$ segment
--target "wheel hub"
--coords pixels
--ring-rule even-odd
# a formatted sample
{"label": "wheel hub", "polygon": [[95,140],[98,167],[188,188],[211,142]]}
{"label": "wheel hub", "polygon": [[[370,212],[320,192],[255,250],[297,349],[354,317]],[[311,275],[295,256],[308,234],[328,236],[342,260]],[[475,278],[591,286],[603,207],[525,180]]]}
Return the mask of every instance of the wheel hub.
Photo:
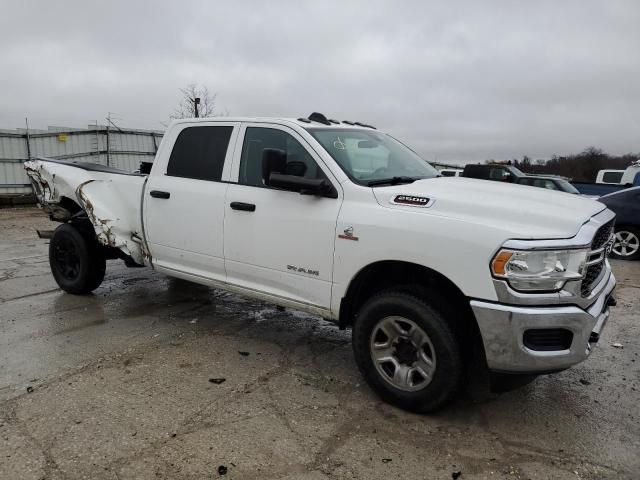
{"label": "wheel hub", "polygon": [[400,338],[394,343],[395,349],[393,355],[400,364],[405,365],[411,366],[417,361],[418,357],[418,349],[414,343],[410,339],[406,338]]}
{"label": "wheel hub", "polygon": [[382,378],[396,388],[405,391],[418,391],[430,384],[436,371],[436,356],[434,347],[426,331],[415,322],[407,318],[398,316],[389,316],[381,319],[373,328],[370,339],[370,350],[371,358],[377,371]]}

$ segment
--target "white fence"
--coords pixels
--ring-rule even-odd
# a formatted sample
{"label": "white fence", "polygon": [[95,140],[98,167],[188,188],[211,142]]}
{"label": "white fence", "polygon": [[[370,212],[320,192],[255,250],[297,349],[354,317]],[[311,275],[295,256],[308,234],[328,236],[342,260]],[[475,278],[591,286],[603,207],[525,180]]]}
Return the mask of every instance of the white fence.
{"label": "white fence", "polygon": [[138,170],[141,161],[152,162],[163,134],[158,131],[107,128],[105,125],[86,129],[76,129],[51,127],[47,130],[0,130],[0,196],[17,196],[31,193],[31,187],[22,165],[27,159],[41,156],[59,159],[75,160],[101,164],[129,171]]}

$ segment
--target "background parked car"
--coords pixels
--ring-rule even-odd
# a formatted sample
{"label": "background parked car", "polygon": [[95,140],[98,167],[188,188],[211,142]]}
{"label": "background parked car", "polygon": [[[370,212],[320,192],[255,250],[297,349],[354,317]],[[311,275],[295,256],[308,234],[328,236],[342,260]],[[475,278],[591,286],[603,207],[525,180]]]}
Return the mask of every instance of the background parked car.
{"label": "background parked car", "polygon": [[527,176],[518,178],[518,184],[526,185],[543,188],[575,194],[581,194],[570,182],[563,178],[548,176]]}
{"label": "background parked car", "polygon": [[511,183],[517,183],[519,178],[527,176],[517,168],[510,165],[500,164],[468,164],[465,167],[461,176],[471,178],[497,181]]}
{"label": "background parked car", "polygon": [[615,239],[614,245],[612,251],[612,257],[621,259],[634,260],[640,259],[640,187],[633,187],[601,197],[598,200],[603,203],[616,214]]}
{"label": "background parked car", "polygon": [[576,187],[581,194],[593,196],[602,196],[611,193],[623,190],[629,187],[636,186],[640,186],[640,162],[635,162],[624,170],[620,176],[618,182],[614,182],[618,177],[618,170],[602,170],[599,172],[595,183],[577,182],[573,182],[574,187]]}
{"label": "background parked car", "polygon": [[461,176],[463,171],[462,169],[440,169],[439,172],[441,176],[448,177],[457,176]]}
{"label": "background parked car", "polygon": [[596,179],[596,183],[601,184],[620,184],[625,170],[615,169],[606,169],[598,171]]}

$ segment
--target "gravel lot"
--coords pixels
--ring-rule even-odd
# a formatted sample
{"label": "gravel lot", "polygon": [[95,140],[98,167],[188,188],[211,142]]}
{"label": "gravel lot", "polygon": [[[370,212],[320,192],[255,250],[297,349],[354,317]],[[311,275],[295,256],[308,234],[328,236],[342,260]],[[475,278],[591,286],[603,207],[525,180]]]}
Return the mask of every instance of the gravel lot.
{"label": "gravel lot", "polygon": [[49,271],[46,240],[38,239],[34,229],[54,227],[38,209],[0,209],[0,479],[96,479],[219,478],[226,467],[224,478],[274,478],[451,479],[454,472],[462,472],[461,478],[522,478],[559,479],[640,478],[640,263],[613,262],[618,281],[618,306],[590,360],[570,370],[541,378],[526,387],[487,401],[460,398],[451,408],[430,417],[410,414],[380,402],[364,384],[351,357],[350,336],[318,318],[192,284],[171,280],[148,269],[128,269],[119,261],[109,261],[106,281],[92,296],[71,296],[58,290]]}

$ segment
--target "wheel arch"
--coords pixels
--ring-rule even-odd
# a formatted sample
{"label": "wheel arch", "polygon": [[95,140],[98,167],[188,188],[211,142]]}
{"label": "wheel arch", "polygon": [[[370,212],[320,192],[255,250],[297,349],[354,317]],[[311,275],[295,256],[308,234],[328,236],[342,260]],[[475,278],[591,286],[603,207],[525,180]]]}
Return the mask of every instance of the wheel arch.
{"label": "wheel arch", "polygon": [[480,353],[484,357],[484,350],[481,334],[476,320],[467,297],[454,282],[440,272],[423,265],[404,261],[388,260],[371,263],[361,269],[351,280],[344,296],[341,300],[339,315],[339,325],[342,329],[352,326],[356,320],[358,311],[367,299],[385,290],[393,289],[404,290],[422,296],[436,309],[445,315],[461,342],[473,352]]}

